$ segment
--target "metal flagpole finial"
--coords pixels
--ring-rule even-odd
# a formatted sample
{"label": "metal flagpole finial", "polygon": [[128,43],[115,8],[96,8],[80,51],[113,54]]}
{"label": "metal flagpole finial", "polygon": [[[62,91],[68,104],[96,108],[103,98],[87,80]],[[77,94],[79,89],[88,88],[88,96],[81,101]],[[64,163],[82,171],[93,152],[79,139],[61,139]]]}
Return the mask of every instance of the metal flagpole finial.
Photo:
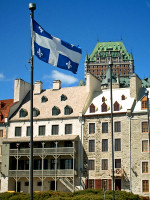
{"label": "metal flagpole finial", "polygon": [[34,3],[29,3],[29,10],[34,11],[36,8],[36,4]]}

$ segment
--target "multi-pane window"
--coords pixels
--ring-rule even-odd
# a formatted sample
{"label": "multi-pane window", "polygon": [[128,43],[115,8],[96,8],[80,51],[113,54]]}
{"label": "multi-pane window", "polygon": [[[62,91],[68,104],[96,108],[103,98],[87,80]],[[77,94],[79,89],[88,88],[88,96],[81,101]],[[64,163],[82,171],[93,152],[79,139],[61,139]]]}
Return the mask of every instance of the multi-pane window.
{"label": "multi-pane window", "polygon": [[24,109],[21,109],[19,113],[19,117],[25,117],[27,113]]}
{"label": "multi-pane window", "polygon": [[115,139],[115,151],[121,151],[121,139]]}
{"label": "multi-pane window", "polygon": [[101,111],[103,112],[107,112],[107,104],[104,102],[101,107]]}
{"label": "multi-pane window", "polygon": [[95,152],[95,140],[89,140],[89,152]]}
{"label": "multi-pane window", "polygon": [[114,121],[115,128],[115,132],[121,132],[121,122],[120,121],[116,121],[115,123]]}
{"label": "multi-pane window", "polygon": [[94,189],[94,179],[89,179],[88,182],[88,188],[93,189]]}
{"label": "multi-pane window", "polygon": [[142,152],[148,152],[148,140],[143,140],[142,143]]}
{"label": "multi-pane window", "polygon": [[103,122],[102,125],[102,133],[108,133],[108,122]]}
{"label": "multi-pane window", "polygon": [[52,135],[58,135],[58,131],[59,127],[58,125],[52,125]]}
{"label": "multi-pane window", "polygon": [[39,135],[45,135],[45,126],[39,126]]}
{"label": "multi-pane window", "polygon": [[108,188],[108,179],[102,179],[102,188],[105,192]]}
{"label": "multi-pane window", "polygon": [[72,124],[65,124],[65,134],[72,134]]}
{"label": "multi-pane window", "polygon": [[21,127],[15,127],[15,136],[21,136]]}
{"label": "multi-pane window", "polygon": [[89,160],[88,162],[89,166],[89,170],[95,170],[95,160]]}
{"label": "multi-pane window", "polygon": [[119,103],[116,101],[114,104],[114,111],[119,111]]}
{"label": "multi-pane window", "polygon": [[142,180],[142,191],[145,192],[149,192],[149,180]]}
{"label": "multi-pane window", "polygon": [[94,113],[95,112],[95,108],[94,104],[91,104],[90,107],[90,113]]}
{"label": "multi-pane window", "polygon": [[148,122],[142,122],[142,133],[148,133]]}
{"label": "multi-pane window", "polygon": [[142,173],[148,173],[148,162],[146,161],[144,162],[142,162]]}
{"label": "multi-pane window", "polygon": [[141,101],[141,109],[147,109],[147,99],[148,98],[144,97],[143,98]]}
{"label": "multi-pane window", "polygon": [[102,170],[108,170],[108,159],[102,159]]}
{"label": "multi-pane window", "polygon": [[102,150],[103,152],[107,152],[108,150],[108,139],[102,139]]}
{"label": "multi-pane window", "polygon": [[121,159],[115,159],[115,168],[121,168]]}
{"label": "multi-pane window", "polygon": [[89,123],[89,134],[91,134],[95,133],[95,123]]}
{"label": "multi-pane window", "polygon": [[30,136],[30,126],[28,126],[26,130],[26,136]]}

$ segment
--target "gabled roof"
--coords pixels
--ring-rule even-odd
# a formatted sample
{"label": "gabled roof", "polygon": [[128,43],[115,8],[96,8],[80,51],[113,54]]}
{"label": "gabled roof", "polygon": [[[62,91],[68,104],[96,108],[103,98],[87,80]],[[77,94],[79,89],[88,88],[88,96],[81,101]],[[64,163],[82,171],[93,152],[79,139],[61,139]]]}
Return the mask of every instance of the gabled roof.
{"label": "gabled roof", "polygon": [[8,99],[6,100],[0,100],[0,115],[1,115],[0,119],[0,123],[4,123],[5,122],[5,118],[7,118],[9,114],[10,107],[14,104],[14,100],[12,99]]}

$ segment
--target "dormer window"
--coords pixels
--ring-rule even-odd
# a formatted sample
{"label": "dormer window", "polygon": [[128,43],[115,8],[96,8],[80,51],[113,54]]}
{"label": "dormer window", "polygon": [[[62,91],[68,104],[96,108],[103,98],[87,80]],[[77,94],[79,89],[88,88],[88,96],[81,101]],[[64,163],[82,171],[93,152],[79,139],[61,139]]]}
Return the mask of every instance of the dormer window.
{"label": "dormer window", "polygon": [[125,96],[123,94],[121,97],[121,100],[125,100]]}
{"label": "dormer window", "polygon": [[66,101],[67,99],[67,98],[63,93],[61,96],[61,101]]}
{"label": "dormer window", "polygon": [[141,108],[142,110],[147,109],[147,98],[144,96],[141,101]]}
{"label": "dormer window", "polygon": [[73,109],[69,106],[67,105],[64,109],[64,114],[66,115],[70,115],[73,111]]}
{"label": "dormer window", "polygon": [[103,95],[102,99],[102,102],[105,102],[105,97]]}
{"label": "dormer window", "polygon": [[114,104],[114,111],[119,111],[119,103],[116,101]]}
{"label": "dormer window", "polygon": [[95,105],[92,103],[90,106],[90,113],[94,113],[95,111]]}
{"label": "dormer window", "polygon": [[23,109],[21,109],[19,113],[19,117],[21,117],[19,118],[27,116],[27,111]]}
{"label": "dormer window", "polygon": [[61,114],[60,113],[60,109],[57,107],[55,105],[52,109],[52,114],[53,116]]}
{"label": "dormer window", "polygon": [[102,112],[107,112],[107,104],[104,102],[101,107]]}
{"label": "dormer window", "polygon": [[42,96],[41,101],[41,103],[47,102],[48,100],[49,99],[45,96]]}
{"label": "dormer window", "polygon": [[33,108],[33,117],[37,117],[39,114],[39,110],[37,108]]}

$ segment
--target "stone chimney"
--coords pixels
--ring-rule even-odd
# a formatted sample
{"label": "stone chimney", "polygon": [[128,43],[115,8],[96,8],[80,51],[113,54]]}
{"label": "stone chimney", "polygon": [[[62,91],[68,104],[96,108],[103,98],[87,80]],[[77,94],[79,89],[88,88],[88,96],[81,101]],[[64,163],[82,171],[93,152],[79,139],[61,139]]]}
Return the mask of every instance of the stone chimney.
{"label": "stone chimney", "polygon": [[14,83],[14,103],[17,102],[18,102],[22,101],[27,94],[30,90],[30,84],[21,79],[16,79]]}
{"label": "stone chimney", "polygon": [[36,81],[34,85],[34,94],[40,94],[43,88],[43,83],[40,81]]}
{"label": "stone chimney", "polygon": [[61,89],[61,81],[59,80],[54,80],[53,83],[53,90],[57,90]]}
{"label": "stone chimney", "polygon": [[140,90],[142,86],[141,80],[138,76],[137,74],[133,73],[130,77],[130,97],[133,98],[137,100],[137,99],[139,95]]}

